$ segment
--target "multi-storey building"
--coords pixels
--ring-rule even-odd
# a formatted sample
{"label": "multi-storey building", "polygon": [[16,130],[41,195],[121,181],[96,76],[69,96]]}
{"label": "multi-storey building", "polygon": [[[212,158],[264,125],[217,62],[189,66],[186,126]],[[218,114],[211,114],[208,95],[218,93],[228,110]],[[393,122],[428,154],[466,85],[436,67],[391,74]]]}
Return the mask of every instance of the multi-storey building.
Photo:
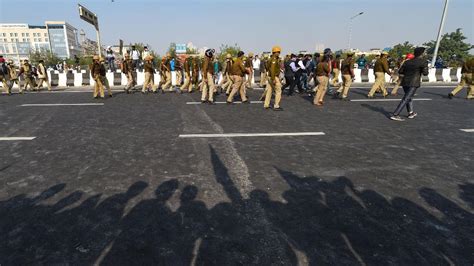
{"label": "multi-storey building", "polygon": [[77,29],[66,22],[62,21],[46,21],[44,26],[31,25],[27,24],[0,24],[0,54],[7,58],[18,62],[20,60],[28,57],[31,52],[45,50],[50,51],[61,58],[70,58],[79,54],[81,50],[77,35]]}

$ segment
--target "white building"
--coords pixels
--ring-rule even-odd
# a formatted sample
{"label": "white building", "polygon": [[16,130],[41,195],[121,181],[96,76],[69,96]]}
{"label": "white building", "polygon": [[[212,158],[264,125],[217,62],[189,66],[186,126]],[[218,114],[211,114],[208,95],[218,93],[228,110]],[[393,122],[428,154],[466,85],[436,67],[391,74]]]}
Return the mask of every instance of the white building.
{"label": "white building", "polygon": [[0,54],[4,55],[5,58],[12,59],[17,62],[21,59],[28,58],[30,52],[45,50],[51,51],[59,57],[64,59],[73,57],[76,53],[78,56],[81,51],[77,36],[77,29],[66,22],[62,21],[46,21],[44,26],[24,24],[11,24],[13,23],[0,24]]}

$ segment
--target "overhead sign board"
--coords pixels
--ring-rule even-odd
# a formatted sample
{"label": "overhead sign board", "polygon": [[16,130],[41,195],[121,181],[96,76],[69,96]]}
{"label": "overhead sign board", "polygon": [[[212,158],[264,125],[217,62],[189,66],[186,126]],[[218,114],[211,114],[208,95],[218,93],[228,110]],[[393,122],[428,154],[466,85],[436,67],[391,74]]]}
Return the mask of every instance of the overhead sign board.
{"label": "overhead sign board", "polygon": [[181,54],[185,54],[187,50],[187,48],[186,44],[176,44],[176,53]]}
{"label": "overhead sign board", "polygon": [[83,6],[79,4],[78,5],[80,18],[85,21],[93,25],[98,29],[98,20],[96,14],[92,12]]}

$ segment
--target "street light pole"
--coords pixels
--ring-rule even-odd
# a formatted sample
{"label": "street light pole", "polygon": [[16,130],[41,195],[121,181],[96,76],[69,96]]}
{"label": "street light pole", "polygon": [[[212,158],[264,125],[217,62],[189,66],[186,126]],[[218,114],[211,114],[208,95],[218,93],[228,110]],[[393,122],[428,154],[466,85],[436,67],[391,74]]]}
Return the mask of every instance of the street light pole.
{"label": "street light pole", "polygon": [[348,48],[349,52],[351,50],[351,46],[352,32],[352,28],[353,20],[357,17],[365,13],[363,12],[361,12],[351,17],[349,23],[349,33]]}
{"label": "street light pole", "polygon": [[442,17],[439,28],[437,40],[431,64],[431,67],[434,67],[437,57],[441,39],[442,37],[442,33],[444,26],[445,18],[446,18],[449,1],[450,0],[445,0],[445,3]]}

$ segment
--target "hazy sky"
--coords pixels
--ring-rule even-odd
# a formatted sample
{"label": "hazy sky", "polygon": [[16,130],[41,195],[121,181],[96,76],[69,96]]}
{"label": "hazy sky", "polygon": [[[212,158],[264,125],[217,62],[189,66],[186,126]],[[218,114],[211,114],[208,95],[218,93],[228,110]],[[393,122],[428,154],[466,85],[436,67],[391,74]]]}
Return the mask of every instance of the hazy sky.
{"label": "hazy sky", "polygon": [[[267,0],[113,0],[83,0],[79,2],[98,14],[101,31],[101,38],[104,45],[118,44],[120,38],[126,42],[148,42],[156,52],[163,53],[171,42],[182,43],[192,42],[199,47],[205,46],[219,48],[221,44],[237,44],[245,51],[261,52],[270,50],[275,43],[281,45],[284,53],[301,50],[314,51],[317,43],[333,49],[348,48],[348,18],[362,11],[366,13],[354,20],[352,47],[364,50],[388,47],[406,40],[415,44],[419,44],[436,38],[443,7],[445,0]],[[77,28],[85,30],[88,38],[95,39],[94,27],[79,19],[76,1],[64,0],[0,0],[0,23],[24,23],[44,25],[44,20],[65,20]],[[452,31],[461,27],[469,42],[474,43],[474,0],[451,0],[444,32]]]}

